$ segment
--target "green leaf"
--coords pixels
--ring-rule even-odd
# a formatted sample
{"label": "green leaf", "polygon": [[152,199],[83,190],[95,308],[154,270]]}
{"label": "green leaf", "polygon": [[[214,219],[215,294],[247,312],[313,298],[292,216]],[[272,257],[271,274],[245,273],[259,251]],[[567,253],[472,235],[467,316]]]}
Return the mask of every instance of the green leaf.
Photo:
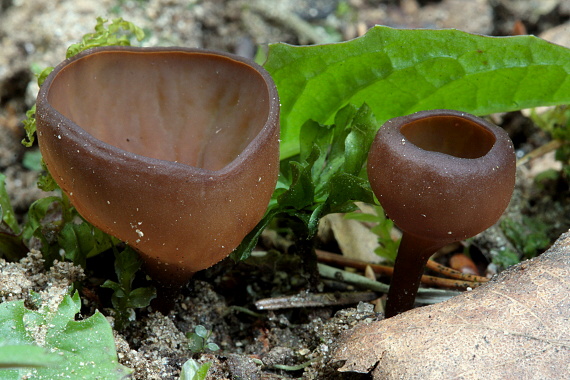
{"label": "green leaf", "polygon": [[42,168],[45,171],[40,176],[37,183],[38,188],[46,192],[52,191],[58,189],[60,189],[59,186],[53,178],[49,172],[45,163],[42,158],[41,164]]}
{"label": "green leaf", "polygon": [[[54,67],[47,67],[38,74],[37,79],[38,85],[41,86],[51,72],[53,71]],[[33,110],[35,111],[35,106],[34,104]]]}
{"label": "green leaf", "polygon": [[[299,161],[302,162],[306,161],[318,168],[321,168],[326,158],[326,154],[320,154],[325,153],[330,149],[333,133],[331,126],[322,125],[309,119],[301,128],[299,139],[300,152]],[[316,148],[318,152],[314,152]]]}
{"label": "green leaf", "polygon": [[20,233],[20,228],[17,221],[13,208],[12,208],[9,196],[5,187],[5,181],[6,177],[4,174],[0,174],[0,216],[2,221],[16,234]]}
{"label": "green leaf", "polygon": [[281,208],[291,207],[301,209],[309,206],[313,203],[315,191],[315,187],[312,179],[311,172],[312,166],[320,151],[315,144],[313,151],[313,153],[309,158],[310,161],[306,161],[302,164],[297,162],[290,162],[290,168],[292,175],[292,180],[290,188],[284,193],[279,196],[277,200]]}
{"label": "green leaf", "polygon": [[139,258],[137,253],[130,247],[126,247],[123,251],[115,255],[115,271],[118,277],[120,283],[123,288],[127,289],[131,289],[132,283],[137,272],[141,266],[141,262]]}
{"label": "green leaf", "polygon": [[195,334],[202,338],[207,339],[208,337],[208,330],[202,325],[197,325],[195,328]]}
{"label": "green leaf", "polygon": [[507,248],[497,251],[493,257],[492,262],[501,268],[506,268],[516,264],[520,262],[520,259],[517,253],[514,252]]}
{"label": "green leaf", "polygon": [[188,347],[194,354],[199,353],[205,350],[215,351],[219,350],[219,346],[212,342],[207,342],[212,334],[212,331],[208,330],[202,325],[198,325],[194,327],[194,332],[189,332],[185,335],[188,339]]}
{"label": "green leaf", "polygon": [[532,36],[500,37],[488,37],[452,30],[394,29],[377,25],[360,38],[340,43],[309,46],[293,46],[279,43],[271,45],[265,68],[270,72],[278,88],[281,102],[281,158],[287,158],[299,153],[298,138],[301,126],[308,120],[330,125],[337,111],[347,104],[361,105],[366,101],[380,122],[421,110],[441,108],[455,109],[479,115],[549,105],[565,104],[570,102],[570,50]]}
{"label": "green leaf", "polygon": [[188,346],[191,352],[196,353],[202,352],[204,349],[204,345],[205,343],[204,338],[200,337],[198,334],[194,333],[187,335],[188,341]]}
{"label": "green leaf", "polygon": [[31,204],[28,210],[28,221],[25,225],[23,235],[25,239],[29,239],[33,235],[42,227],[42,222],[48,213],[48,211],[54,203],[61,203],[62,199],[56,196],[50,196],[38,200]]}
{"label": "green leaf", "polygon": [[140,287],[136,288],[129,293],[127,301],[127,307],[132,308],[144,308],[149,306],[152,299],[156,298],[156,289],[153,287]]}
{"label": "green leaf", "polygon": [[135,278],[137,272],[142,265],[137,253],[131,247],[127,246],[122,252],[115,252],[115,262],[114,266],[117,276],[118,282],[107,280],[101,285],[104,288],[108,288],[113,290],[111,300],[116,313],[116,327],[120,330],[124,328],[127,322],[135,318],[134,308],[143,308],[149,306],[152,299],[156,298],[156,289],[153,287],[141,287],[133,289],[132,284]]}
{"label": "green leaf", "polygon": [[279,211],[270,207],[262,219],[250,233],[244,238],[240,244],[230,255],[231,259],[237,262],[245,260],[250,257],[251,253],[256,246],[259,239],[263,231],[269,224],[273,219],[278,212]]}
{"label": "green leaf", "polygon": [[354,201],[361,201],[367,203],[374,203],[374,196],[369,184],[365,179],[346,173],[336,173],[331,179],[328,185],[330,189],[327,201],[327,208],[325,211],[326,214],[331,213],[342,213],[349,212],[354,210]]}
{"label": "green leaf", "polygon": [[[25,378],[44,379],[72,378],[83,379],[123,379],[132,371],[118,363],[112,330],[105,317],[98,312],[84,320],[75,320],[75,315],[80,312],[81,302],[77,293],[72,297],[66,295],[59,306],[52,311],[48,305],[41,306],[38,312],[25,309],[23,301],[11,301],[0,304],[0,367],[13,367],[0,370],[0,377],[7,380]],[[8,349],[15,355],[11,358],[1,354]],[[28,356],[23,356],[24,349]]]}
{"label": "green leaf", "polygon": [[84,267],[86,266],[86,259],[92,257],[113,247],[116,240],[82,219],[81,223],[77,224],[72,222],[64,225],[58,236],[58,244],[65,252],[65,257],[70,260],[75,264]]}
{"label": "green leaf", "polygon": [[43,169],[42,162],[42,158],[40,150],[36,149],[37,150],[29,150],[24,153],[22,161],[22,165],[27,169],[33,171],[40,171]]}
{"label": "green leaf", "polygon": [[35,113],[36,111],[36,105],[34,104],[30,110],[26,111],[26,118],[21,122],[23,123],[26,135],[21,142],[25,147],[31,147],[35,141],[36,125]]}
{"label": "green leaf", "polygon": [[21,231],[11,204],[9,196],[5,187],[5,180],[6,176],[4,174],[0,174],[0,257],[6,258],[10,260],[15,261],[24,256],[28,250],[22,240]]}
{"label": "green leaf", "polygon": [[207,376],[208,371],[212,363],[205,363],[201,365],[196,361],[192,359],[188,359],[182,367],[180,375],[180,380],[205,380]]}
{"label": "green leaf", "polygon": [[504,219],[500,224],[500,226],[506,236],[520,253],[527,259],[534,257],[538,254],[541,249],[545,248],[551,243],[547,233],[549,228],[545,223],[538,219],[525,216],[523,216],[520,224],[509,218]]}
{"label": "green leaf", "polygon": [[376,132],[379,127],[373,114],[367,104],[364,104],[356,113],[354,117],[351,121],[351,130],[345,140],[345,147],[344,172],[351,175],[358,176],[362,169],[364,164],[367,160],[368,152],[376,134]]}
{"label": "green leaf", "polygon": [[216,343],[210,342],[205,345],[205,348],[210,351],[218,351],[220,348]]}
{"label": "green leaf", "polygon": [[86,223],[77,224],[69,223],[64,225],[58,237],[58,244],[64,249],[66,258],[75,264],[84,267],[86,266],[87,255],[94,247],[94,240],[90,226]]}
{"label": "green leaf", "polygon": [[9,368],[23,368],[48,367],[56,365],[62,362],[63,357],[42,347],[26,344],[19,345],[8,345],[0,346],[0,376],[3,374],[2,369]]}
{"label": "green leaf", "polygon": [[248,257],[263,230],[275,216],[285,218],[291,223],[291,227],[301,240],[309,241],[317,232],[319,220],[328,213],[353,211],[355,201],[374,203],[374,197],[367,180],[363,178],[363,172],[369,148],[377,129],[376,119],[368,106],[364,104],[358,108],[352,105],[348,105],[340,110],[336,116],[334,125],[324,125],[311,121],[305,122],[297,139],[300,154],[281,161],[281,170],[277,185],[267,212],[263,219],[232,254],[233,260],[242,260]]}

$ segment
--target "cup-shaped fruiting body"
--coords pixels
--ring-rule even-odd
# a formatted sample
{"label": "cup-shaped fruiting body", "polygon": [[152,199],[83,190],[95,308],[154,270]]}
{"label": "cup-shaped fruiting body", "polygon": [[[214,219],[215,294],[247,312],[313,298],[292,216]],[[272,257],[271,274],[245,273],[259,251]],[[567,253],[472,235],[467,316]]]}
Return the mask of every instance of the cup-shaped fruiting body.
{"label": "cup-shaped fruiting body", "polygon": [[147,271],[159,281],[171,286],[181,285],[195,272],[211,266],[228,255],[262,218],[276,184],[279,162],[279,99],[273,80],[264,69],[251,61],[234,55],[197,49],[162,48],[106,47],[85,51],[59,64],[43,83],[37,99],[37,127],[40,150],[50,173],[83,217],[102,230],[126,242],[141,254]]}
{"label": "cup-shaped fruiting body", "polygon": [[469,114],[450,110],[431,110],[391,119],[380,128],[369,152],[367,169],[370,182],[373,190],[387,214],[403,232],[386,306],[387,318],[412,308],[424,267],[430,256],[438,249],[449,243],[474,236],[496,223],[510,201],[515,181],[515,157],[512,142],[504,130],[482,119]]}

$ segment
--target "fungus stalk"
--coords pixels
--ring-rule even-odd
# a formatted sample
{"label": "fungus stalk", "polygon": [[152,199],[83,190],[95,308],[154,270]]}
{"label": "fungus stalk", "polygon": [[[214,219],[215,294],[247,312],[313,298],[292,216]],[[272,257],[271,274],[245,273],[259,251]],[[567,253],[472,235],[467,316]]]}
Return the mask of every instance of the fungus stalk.
{"label": "fungus stalk", "polygon": [[510,201],[515,181],[515,157],[512,143],[506,132],[493,124],[469,114],[448,110],[422,111],[408,116],[391,119],[380,128],[370,150],[367,170],[372,188],[387,214],[402,231],[403,235],[395,265],[386,305],[386,317],[391,317],[412,308],[425,265],[432,254],[447,244],[474,236],[496,223]]}

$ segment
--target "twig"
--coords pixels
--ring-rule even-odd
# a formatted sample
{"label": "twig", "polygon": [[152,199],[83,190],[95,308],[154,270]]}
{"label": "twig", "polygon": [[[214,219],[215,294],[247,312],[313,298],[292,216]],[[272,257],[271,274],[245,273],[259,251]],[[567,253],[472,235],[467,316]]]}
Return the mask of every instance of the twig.
{"label": "twig", "polygon": [[305,368],[309,366],[313,363],[319,360],[321,360],[322,356],[319,356],[297,365],[293,365],[275,364],[272,366],[273,368],[288,371],[297,371]]}
{"label": "twig", "polygon": [[479,283],[484,283],[489,281],[489,279],[485,277],[461,272],[451,268],[438,263],[433,260],[428,260],[426,267],[427,268],[437,273],[439,273],[455,279],[458,279],[464,281],[469,281]]}
{"label": "twig", "polygon": [[535,149],[530,152],[517,161],[516,165],[517,167],[521,166],[534,159],[544,155],[561,147],[564,143],[560,140],[553,140]]}
{"label": "twig", "polygon": [[323,307],[324,306],[334,306],[356,304],[362,301],[365,302],[378,298],[378,295],[374,292],[348,292],[344,293],[303,293],[295,295],[262,299],[255,302],[255,305],[258,310],[274,310],[288,308]]}
{"label": "twig", "polygon": [[[463,290],[469,288],[475,288],[489,280],[483,277],[466,274],[460,272],[442,265],[435,263],[440,272],[456,279],[447,279],[425,275],[422,276],[421,281],[423,285],[437,286],[446,288]],[[373,269],[375,273],[388,276],[392,276],[393,271],[393,267],[391,267],[375,264],[371,264],[363,261],[347,258],[344,256],[320,250],[316,250],[317,256],[320,262],[336,265],[352,267],[364,271],[367,265]],[[478,281],[472,281],[475,279],[481,279]]]}
{"label": "twig", "polygon": [[305,44],[311,43],[320,44],[332,42],[325,33],[320,32],[309,23],[297,15],[282,7],[277,6],[274,2],[257,1],[247,2],[247,7],[253,11],[260,13],[267,18],[278,22],[292,29]]}
{"label": "twig", "polygon": [[[320,275],[325,278],[341,280],[359,287],[383,293],[387,293],[389,286],[380,282],[372,280],[360,275],[335,268],[322,264],[318,264]],[[426,304],[431,304],[441,302],[461,293],[460,292],[449,290],[420,288],[415,302]]]}

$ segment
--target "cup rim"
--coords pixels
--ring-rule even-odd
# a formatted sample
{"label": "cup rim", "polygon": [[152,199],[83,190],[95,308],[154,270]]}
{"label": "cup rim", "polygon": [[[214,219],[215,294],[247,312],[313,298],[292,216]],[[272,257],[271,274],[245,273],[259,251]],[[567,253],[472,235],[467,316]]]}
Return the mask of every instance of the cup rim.
{"label": "cup rim", "polygon": [[[123,46],[107,46],[87,49],[59,63],[48,76],[40,88],[37,98],[38,108],[48,117],[53,120],[62,120],[57,126],[69,132],[72,138],[80,138],[87,144],[99,148],[89,152],[95,156],[106,156],[110,153],[131,161],[138,161],[142,164],[151,167],[167,165],[172,169],[191,171],[199,175],[206,175],[212,177],[223,177],[243,166],[265,144],[271,140],[275,133],[279,133],[279,112],[280,104],[277,89],[271,76],[263,67],[251,60],[234,54],[206,49],[179,47],[145,47]],[[52,84],[60,72],[74,62],[84,59],[96,54],[114,53],[116,52],[138,54],[183,53],[208,56],[215,56],[244,65],[254,70],[262,77],[268,92],[268,113],[267,118],[262,128],[241,152],[225,166],[217,170],[207,169],[178,162],[145,156],[122,149],[97,138],[70,119],[65,116],[52,106],[48,99],[49,92]],[[38,133],[42,133],[40,124],[38,124]]]}

